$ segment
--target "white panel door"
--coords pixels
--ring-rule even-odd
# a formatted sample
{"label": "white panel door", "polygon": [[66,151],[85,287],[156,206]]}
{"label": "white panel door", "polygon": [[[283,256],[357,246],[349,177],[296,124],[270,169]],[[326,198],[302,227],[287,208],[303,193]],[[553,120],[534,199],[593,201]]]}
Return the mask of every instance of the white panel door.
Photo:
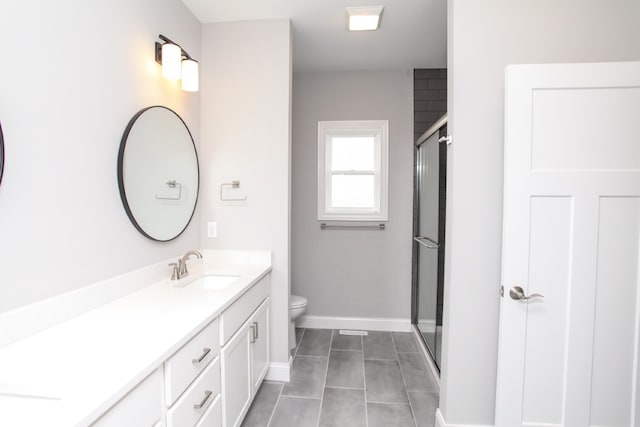
{"label": "white panel door", "polygon": [[[496,408],[496,427],[531,426],[640,426],[640,397],[638,391],[638,357],[640,306],[639,278],[640,242],[640,63],[609,63],[599,64],[516,65],[507,67],[505,149],[505,177],[502,276],[504,294],[501,300]],[[516,286],[523,288],[521,293],[510,291]]]}

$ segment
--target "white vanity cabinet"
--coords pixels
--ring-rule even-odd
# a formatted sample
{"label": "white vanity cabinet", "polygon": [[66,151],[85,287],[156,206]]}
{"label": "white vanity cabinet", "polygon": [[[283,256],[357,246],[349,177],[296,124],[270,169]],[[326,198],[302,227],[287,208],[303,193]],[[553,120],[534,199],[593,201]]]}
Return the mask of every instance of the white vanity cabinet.
{"label": "white vanity cabinet", "polygon": [[228,427],[236,427],[240,425],[268,369],[269,357],[269,329],[268,325],[269,307],[269,276],[261,280],[221,314],[221,357],[223,408],[223,426]]}
{"label": "white vanity cabinet", "polygon": [[[49,327],[0,347],[0,367],[11,367],[0,371],[0,390],[0,426],[23,427],[43,426],[56,427],[83,426],[116,427],[204,427],[239,426],[269,366],[269,303],[271,256],[268,252],[208,251],[204,254],[210,262],[192,270],[193,276],[178,284],[166,277],[166,262],[155,265],[143,274],[137,271],[126,276],[99,284],[82,294],[94,304],[106,295],[111,296],[101,304]],[[27,322],[43,308],[37,307],[20,314],[0,318]],[[65,296],[48,304],[45,312],[59,311],[71,305]],[[199,279],[209,276],[234,277],[223,284]],[[47,348],[47,358],[38,357],[38,349]],[[123,294],[112,300],[114,286]],[[51,399],[30,398],[34,396],[52,395]],[[87,344],[92,350],[90,360],[86,356]],[[149,283],[153,278],[163,276],[161,280]],[[16,388],[24,394],[15,395]]]}
{"label": "white vanity cabinet", "polygon": [[96,422],[96,426],[104,427],[143,426],[184,427],[239,427],[268,370],[269,364],[269,274],[252,286],[212,321],[162,363],[163,364]]}

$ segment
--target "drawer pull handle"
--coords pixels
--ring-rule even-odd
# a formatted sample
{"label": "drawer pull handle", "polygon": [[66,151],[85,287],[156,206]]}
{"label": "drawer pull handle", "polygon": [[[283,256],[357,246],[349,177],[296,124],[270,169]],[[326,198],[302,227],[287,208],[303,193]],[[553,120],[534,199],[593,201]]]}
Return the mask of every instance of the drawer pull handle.
{"label": "drawer pull handle", "polygon": [[256,339],[256,325],[254,321],[250,326],[251,331],[250,342],[251,343],[255,343]]}
{"label": "drawer pull handle", "polygon": [[211,351],[211,349],[209,348],[204,348],[203,351],[202,355],[198,358],[196,359],[192,359],[192,363],[196,366],[198,366],[208,355]]}
{"label": "drawer pull handle", "polygon": [[259,339],[259,324],[258,322],[254,322],[255,328],[255,340]]}
{"label": "drawer pull handle", "polygon": [[213,392],[208,390],[205,390],[205,395],[203,399],[200,403],[196,404],[193,405],[194,409],[201,409],[206,406],[207,402],[210,398],[212,396]]}

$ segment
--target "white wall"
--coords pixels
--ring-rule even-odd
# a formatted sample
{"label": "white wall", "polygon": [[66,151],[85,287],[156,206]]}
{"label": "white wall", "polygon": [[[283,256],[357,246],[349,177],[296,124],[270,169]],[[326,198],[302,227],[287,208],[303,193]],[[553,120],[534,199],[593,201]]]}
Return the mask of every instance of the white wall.
{"label": "white wall", "polygon": [[[347,317],[384,318],[405,318],[409,324],[410,312],[411,283],[413,144],[413,73],[407,70],[332,72],[296,72],[293,79],[293,106],[292,265],[292,293],[308,297],[307,315]],[[341,230],[321,230],[317,218],[318,120],[389,120],[389,218],[385,231]]]}
{"label": "white wall", "polygon": [[501,254],[503,165],[504,66],[510,63],[589,62],[640,60],[640,2],[633,0],[600,1],[570,0],[560,2],[552,0],[514,2],[510,0],[449,0],[449,129],[454,139],[449,156],[447,227],[447,249],[445,310],[442,375],[440,406],[446,422],[451,425],[493,425],[494,415]]}
{"label": "white wall", "polygon": [[196,58],[200,57],[200,24],[179,0],[98,0],[87,2],[64,0],[53,2],[43,0],[24,2],[0,2],[0,35],[3,57],[0,75],[0,117],[5,137],[6,163],[0,193],[0,312],[72,290],[139,268],[200,246],[199,219],[178,239],[169,243],[152,242],[138,233],[126,216],[118,192],[116,168],[120,138],[130,118],[143,107],[160,104],[173,108],[185,119],[198,145],[200,121],[199,94],[185,93],[177,85],[160,78],[160,68],[154,61],[154,44],[160,32],[177,41]]}
{"label": "white wall", "polygon": [[[207,221],[216,221],[218,229],[218,237],[214,239],[204,238],[203,247],[214,249],[271,250],[273,254],[273,270],[271,276],[271,360],[276,363],[286,363],[288,359],[288,330],[290,195],[290,130],[291,64],[290,25],[288,19],[211,24],[203,25],[201,70],[202,121],[201,132],[202,138],[201,155],[207,166],[202,171],[202,195],[203,199],[202,235],[206,236]],[[240,180],[240,192],[248,197],[245,202],[224,202],[220,200],[220,184]]]}

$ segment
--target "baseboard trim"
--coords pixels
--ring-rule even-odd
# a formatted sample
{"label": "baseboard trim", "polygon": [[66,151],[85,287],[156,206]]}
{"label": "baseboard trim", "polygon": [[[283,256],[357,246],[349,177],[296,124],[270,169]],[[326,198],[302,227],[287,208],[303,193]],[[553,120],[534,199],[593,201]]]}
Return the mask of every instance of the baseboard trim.
{"label": "baseboard trim", "polygon": [[265,377],[265,380],[286,382],[290,382],[290,373],[291,357],[289,363],[271,363],[269,367],[268,371]]}
{"label": "baseboard trim", "polygon": [[468,424],[447,424],[439,408],[436,410],[435,419],[436,423],[435,424],[436,427],[495,427],[491,425]]}
{"label": "baseboard trim", "polygon": [[341,329],[364,330],[404,332],[411,332],[410,318],[366,318],[344,317],[302,315],[296,322],[297,327],[313,329]]}

